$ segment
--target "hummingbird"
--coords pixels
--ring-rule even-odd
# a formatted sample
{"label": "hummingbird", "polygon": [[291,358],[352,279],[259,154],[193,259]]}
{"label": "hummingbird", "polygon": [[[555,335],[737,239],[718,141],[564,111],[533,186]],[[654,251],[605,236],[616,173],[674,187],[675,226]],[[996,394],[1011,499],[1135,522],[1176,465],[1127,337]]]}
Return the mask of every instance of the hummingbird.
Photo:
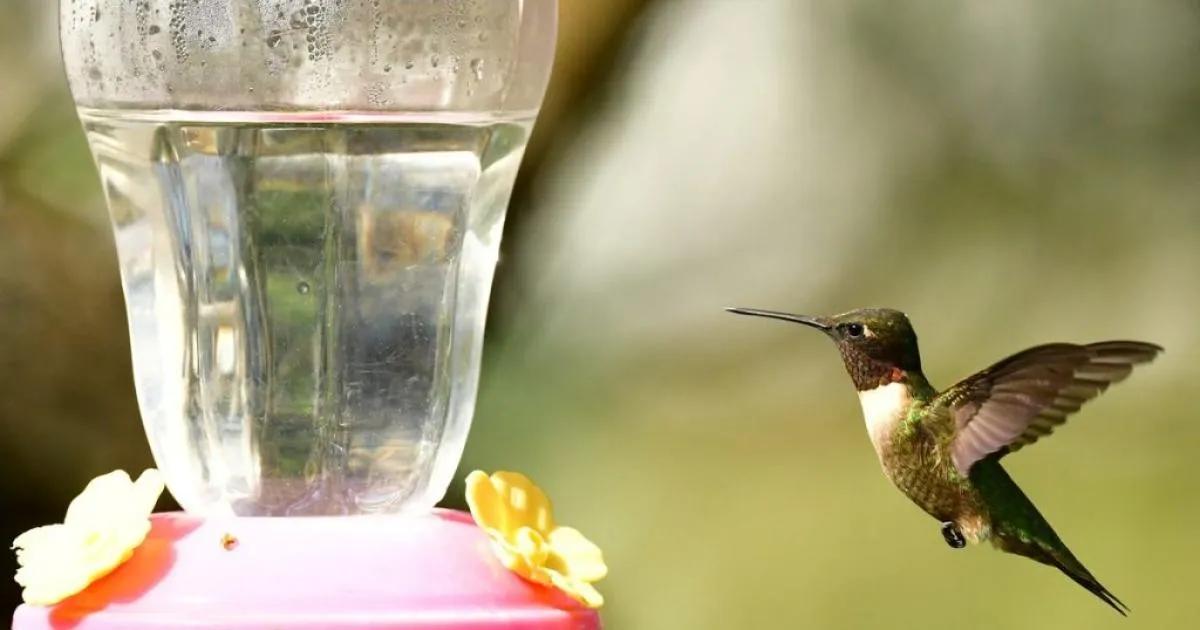
{"label": "hummingbird", "polygon": [[1130,609],[1097,580],[1074,555],[1001,465],[1002,458],[1048,435],[1087,402],[1130,374],[1134,366],[1152,361],[1163,349],[1158,345],[1136,341],[1106,341],[1088,344],[1052,343],[1036,346],[1009,356],[941,391],[934,389],[922,371],[917,337],[907,315],[897,310],[881,308],[860,309],[829,317],[809,316],[749,308],[727,308],[729,312],[792,322],[819,330],[833,340],[859,396],[867,431],[886,477],[911,500],[941,524],[941,535],[952,549],[987,541],[1003,551],[1024,556],[1056,568],[1123,615]]}

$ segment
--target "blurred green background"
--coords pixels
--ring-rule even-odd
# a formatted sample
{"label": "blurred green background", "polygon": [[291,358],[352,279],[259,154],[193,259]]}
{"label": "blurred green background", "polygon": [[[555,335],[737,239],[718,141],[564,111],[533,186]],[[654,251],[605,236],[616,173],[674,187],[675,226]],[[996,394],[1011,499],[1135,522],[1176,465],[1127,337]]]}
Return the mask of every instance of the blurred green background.
{"label": "blurred green background", "polygon": [[[609,628],[1199,628],[1200,482],[1196,389],[1200,343],[1200,4],[1191,1],[807,2],[788,0],[564,0],[557,72],[513,201],[493,303],[478,412],[462,470],[512,468],[529,473],[554,497],[560,518],[599,541],[611,566],[604,617]],[[138,469],[151,464],[136,409],[116,259],[96,177],[57,60],[54,2],[0,1],[0,534],[5,541],[30,526],[56,521],[88,478],[115,468]],[[1040,342],[1135,338],[1162,343],[1168,354],[1092,405],[1054,437],[1007,460],[1009,469],[1076,553],[1134,612],[1125,621],[1052,569],[987,549],[948,550],[932,521],[888,485],[867,442],[853,391],[829,342],[806,330],[724,314],[727,304],[821,313],[880,304],[907,310],[921,335],[928,375],[943,386],[1009,353]],[[16,605],[17,588],[4,580],[0,609]],[[461,483],[446,502],[461,506]]]}

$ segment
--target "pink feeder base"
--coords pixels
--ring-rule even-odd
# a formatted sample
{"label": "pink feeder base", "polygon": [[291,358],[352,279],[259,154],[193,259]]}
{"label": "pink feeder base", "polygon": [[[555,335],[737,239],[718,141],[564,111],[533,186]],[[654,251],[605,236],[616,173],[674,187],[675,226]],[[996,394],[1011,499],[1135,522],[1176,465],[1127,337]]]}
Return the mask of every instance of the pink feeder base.
{"label": "pink feeder base", "polygon": [[599,616],[557,590],[527,582],[501,566],[492,553],[487,538],[466,513],[438,510],[428,515],[288,518],[236,518],[207,521],[180,513],[156,514],[149,537],[128,562],[78,595],[49,608],[22,605],[14,614],[13,629],[139,630],[152,628],[279,629],[344,628],[348,629],[531,630],[599,630]]}

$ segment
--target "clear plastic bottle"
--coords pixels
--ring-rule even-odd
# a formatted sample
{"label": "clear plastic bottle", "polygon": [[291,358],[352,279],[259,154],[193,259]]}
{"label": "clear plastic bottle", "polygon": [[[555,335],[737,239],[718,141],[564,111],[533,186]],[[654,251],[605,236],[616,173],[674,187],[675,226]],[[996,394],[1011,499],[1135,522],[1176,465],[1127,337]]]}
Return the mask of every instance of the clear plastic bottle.
{"label": "clear plastic bottle", "polygon": [[65,0],[60,4],[62,42],[70,83],[101,176],[117,240],[142,417],[155,457],[172,493],[189,512],[249,515],[354,514],[429,508],[443,496],[459,460],[473,413],[487,303],[508,198],[547,80],[555,43],[555,0],[490,0],[486,2],[201,0],[194,2],[99,0]]}

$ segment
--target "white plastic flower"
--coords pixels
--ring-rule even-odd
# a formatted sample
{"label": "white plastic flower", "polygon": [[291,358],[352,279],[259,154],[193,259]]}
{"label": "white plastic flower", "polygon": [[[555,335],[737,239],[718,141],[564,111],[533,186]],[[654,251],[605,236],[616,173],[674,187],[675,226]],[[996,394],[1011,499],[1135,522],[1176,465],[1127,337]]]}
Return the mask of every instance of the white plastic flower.
{"label": "white plastic flower", "polygon": [[125,471],[119,470],[97,477],[70,503],[63,523],[34,528],[18,536],[13,543],[19,566],[15,579],[23,588],[23,600],[29,604],[46,606],[55,604],[81,591],[125,562],[145,539],[151,528],[149,517],[165,486],[157,469],[148,469],[134,483]]}

